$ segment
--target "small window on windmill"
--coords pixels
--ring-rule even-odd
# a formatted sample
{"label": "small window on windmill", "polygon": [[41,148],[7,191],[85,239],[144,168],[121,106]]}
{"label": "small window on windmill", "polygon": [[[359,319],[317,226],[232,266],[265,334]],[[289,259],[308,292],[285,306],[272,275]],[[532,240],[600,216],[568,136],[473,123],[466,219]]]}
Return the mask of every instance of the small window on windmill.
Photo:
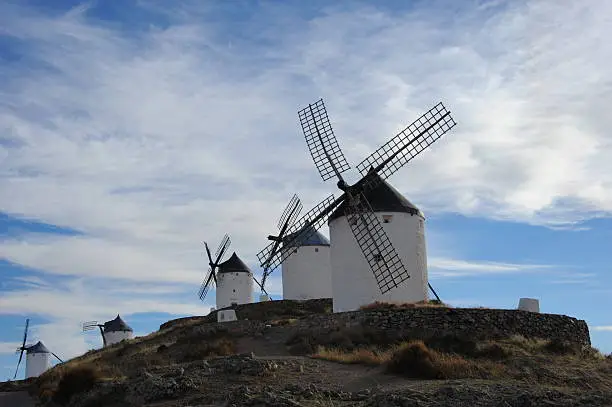
{"label": "small window on windmill", "polygon": [[234,294],[236,291],[236,289],[233,289]]}
{"label": "small window on windmill", "polygon": [[393,215],[382,215],[383,221],[383,223],[390,223],[392,219]]}
{"label": "small window on windmill", "polygon": [[317,252],[320,250],[317,248],[314,249],[316,253]]}

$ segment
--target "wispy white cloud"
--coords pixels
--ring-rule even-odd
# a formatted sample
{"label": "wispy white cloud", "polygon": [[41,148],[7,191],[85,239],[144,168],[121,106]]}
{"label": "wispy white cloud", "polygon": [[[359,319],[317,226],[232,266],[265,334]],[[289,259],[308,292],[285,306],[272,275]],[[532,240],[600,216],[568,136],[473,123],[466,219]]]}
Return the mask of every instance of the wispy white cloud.
{"label": "wispy white cloud", "polygon": [[[79,277],[67,285],[46,287],[30,280],[27,288],[1,295],[0,310],[4,313],[37,313],[53,319],[39,330],[53,347],[69,343],[71,351],[87,349],[77,323],[84,319],[105,318],[107,310],[124,314],[142,312],[201,313],[209,307],[177,297],[183,286],[197,288],[206,268],[200,240],[214,242],[230,232],[237,253],[252,266],[290,195],[297,191],[308,208],[336,189],[320,181],[301,137],[296,111],[305,104],[324,96],[342,148],[353,165],[439,100],[445,101],[459,124],[447,137],[389,180],[427,213],[443,211],[567,227],[612,210],[612,176],[607,169],[612,147],[608,134],[612,119],[603,109],[610,94],[612,47],[602,39],[610,30],[611,5],[605,2],[574,2],[562,6],[553,1],[507,3],[496,11],[475,7],[448,14],[420,7],[393,13],[370,7],[329,7],[308,22],[296,13],[267,21],[266,28],[250,27],[244,38],[231,38],[217,26],[201,22],[211,8],[196,2],[168,11],[169,27],[154,27],[135,36],[91,21],[87,6],[63,15],[46,16],[17,5],[0,4],[1,33],[19,41],[25,58],[0,66],[0,210],[79,230],[84,236],[50,236],[27,234],[0,242],[0,257],[52,274]],[[546,266],[463,261],[435,258],[429,260],[434,278],[487,273],[543,272]],[[281,292],[278,271],[270,291]],[[99,278],[112,279],[104,291]]]}
{"label": "wispy white cloud", "polygon": [[469,261],[444,258],[432,258],[428,260],[429,273],[430,277],[436,278],[445,277],[456,277],[489,274],[509,273],[530,272],[538,272],[550,270],[552,265],[521,264],[494,262]]}
{"label": "wispy white cloud", "polygon": [[596,326],[590,328],[596,331],[612,331],[612,325],[608,326]]}
{"label": "wispy white cloud", "polygon": [[588,286],[598,286],[600,285],[598,277],[596,273],[556,273],[561,278],[557,278],[550,281],[550,283],[555,284],[585,285]]}
{"label": "wispy white cloud", "polygon": [[21,342],[0,342],[0,354],[12,354],[16,353],[16,350],[21,346]]}

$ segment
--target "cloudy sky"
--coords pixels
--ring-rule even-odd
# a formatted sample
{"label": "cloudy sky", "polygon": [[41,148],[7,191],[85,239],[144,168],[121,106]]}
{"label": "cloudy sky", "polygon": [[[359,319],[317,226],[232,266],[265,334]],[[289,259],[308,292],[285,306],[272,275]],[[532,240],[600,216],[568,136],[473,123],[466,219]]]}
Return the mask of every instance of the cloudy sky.
{"label": "cloudy sky", "polygon": [[[402,1],[364,2],[288,1],[174,2],[158,0],[92,1],[2,0],[0,10],[0,381],[13,376],[25,318],[31,318],[31,342],[40,339],[57,354],[68,359],[102,343],[98,335],[79,332],[82,320],[109,320],[119,312],[140,336],[156,330],[160,323],[178,316],[206,314],[215,301],[213,290],[202,304],[196,294],[206,269],[202,240],[215,247],[226,232],[232,237],[232,249],[259,274],[256,253],[265,246],[287,201],[297,192],[306,210],[337,190],[333,182],[322,181],[307,151],[296,111],[323,97],[342,148],[352,167],[347,180],[356,181],[356,163],[441,100],[459,124],[447,135],[388,180],[425,212],[430,281],[445,301],[458,306],[516,307],[519,297],[539,297],[542,311],[575,316],[588,322],[594,346],[612,353],[611,283],[612,139],[609,135],[612,58],[612,5],[608,0],[570,1]],[[278,270],[269,281],[275,299],[282,295]]]}

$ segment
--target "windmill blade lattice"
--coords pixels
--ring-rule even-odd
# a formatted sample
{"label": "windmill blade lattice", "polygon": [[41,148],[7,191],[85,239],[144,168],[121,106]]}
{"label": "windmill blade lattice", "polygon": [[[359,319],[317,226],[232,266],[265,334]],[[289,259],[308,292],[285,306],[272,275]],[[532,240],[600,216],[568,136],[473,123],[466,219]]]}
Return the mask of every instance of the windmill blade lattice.
{"label": "windmill blade lattice", "polygon": [[283,225],[292,225],[295,220],[301,211],[303,207],[301,202],[296,193],[290,200],[279,220],[278,225],[278,230],[283,230]]}
{"label": "windmill blade lattice", "polygon": [[315,103],[308,106],[298,112],[299,118],[309,151],[322,178],[325,181],[350,169],[350,167],[340,147],[332,129],[323,100],[321,99]]}
{"label": "windmill blade lattice", "polygon": [[379,287],[383,294],[389,291],[399,285],[410,277],[407,271],[384,229],[379,219],[374,213],[369,203],[363,193],[359,193],[345,210],[346,215],[353,234],[373,273]]}
{"label": "windmill blade lattice", "polygon": [[87,331],[93,330],[97,328],[98,328],[99,325],[97,321],[87,321],[89,322],[84,322],[82,325],[82,329],[84,332]]}
{"label": "windmill blade lattice", "polygon": [[198,292],[198,296],[200,300],[204,300],[210,288],[213,274],[214,274],[212,268],[209,267],[207,275],[202,284]]}
{"label": "windmill blade lattice", "polygon": [[231,239],[230,239],[228,234],[226,234],[222,240],[215,253],[215,257],[217,261],[221,258],[231,243]]}
{"label": "windmill blade lattice", "polygon": [[[282,214],[278,222],[279,234],[278,236],[269,236],[268,238],[274,241],[266,249],[267,259],[269,259],[278,249],[288,229],[294,222],[301,211],[302,207],[301,202],[296,194],[294,194]],[[265,294],[268,295],[264,287],[268,276],[272,270],[267,267],[267,262],[265,262],[261,284],[254,277],[254,280],[260,287]]]}
{"label": "windmill blade lattice", "polygon": [[14,376],[13,380],[14,379],[16,378],[21,361],[22,361],[23,353],[26,350],[25,345],[27,340],[27,336],[29,324],[29,319],[26,319],[26,323],[24,333],[22,344],[18,351],[20,351],[20,354],[18,362]]}
{"label": "windmill blade lattice", "polygon": [[210,251],[206,242],[204,242],[210,266],[208,272],[201,285],[198,291],[198,296],[200,300],[204,300],[210,289],[210,287],[213,282],[216,284],[216,269],[218,266],[219,262],[231,244],[231,240],[227,233],[223,238],[217,249],[215,253],[215,259],[213,260],[211,256]]}
{"label": "windmill blade lattice", "polygon": [[[450,111],[447,110],[442,103],[439,103],[412,123],[356,166],[358,170],[365,177],[372,167],[382,179],[388,178],[452,128],[457,124],[450,115]],[[376,185],[370,185],[371,188]]]}
{"label": "windmill blade lattice", "polygon": [[[316,230],[320,228],[326,219],[326,215],[330,213],[343,199],[334,200],[333,194],[332,194],[319,203],[291,226],[285,235],[295,234],[293,238],[285,243],[288,247],[297,242],[303,242],[313,235]],[[292,252],[291,250],[274,250],[276,242],[272,242],[257,254],[260,265],[268,275],[270,273],[290,256]],[[304,228],[308,225],[313,227]]]}

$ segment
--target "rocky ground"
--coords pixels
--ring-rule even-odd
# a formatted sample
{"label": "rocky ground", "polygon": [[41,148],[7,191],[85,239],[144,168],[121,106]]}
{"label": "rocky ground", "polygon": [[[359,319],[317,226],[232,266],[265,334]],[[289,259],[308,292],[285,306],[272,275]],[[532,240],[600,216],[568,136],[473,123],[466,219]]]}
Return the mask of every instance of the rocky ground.
{"label": "rocky ground", "polygon": [[389,339],[354,328],[311,336],[297,335],[291,328],[296,316],[284,313],[281,319],[276,318],[259,331],[238,333],[200,319],[188,319],[147,336],[89,353],[50,370],[35,380],[0,385],[0,392],[27,390],[45,406],[95,407],[244,406],[589,406],[612,406],[612,360],[591,349],[578,349],[563,344],[512,338],[505,341],[474,343],[464,338],[448,338],[443,341],[404,341],[401,345],[389,343]]}

